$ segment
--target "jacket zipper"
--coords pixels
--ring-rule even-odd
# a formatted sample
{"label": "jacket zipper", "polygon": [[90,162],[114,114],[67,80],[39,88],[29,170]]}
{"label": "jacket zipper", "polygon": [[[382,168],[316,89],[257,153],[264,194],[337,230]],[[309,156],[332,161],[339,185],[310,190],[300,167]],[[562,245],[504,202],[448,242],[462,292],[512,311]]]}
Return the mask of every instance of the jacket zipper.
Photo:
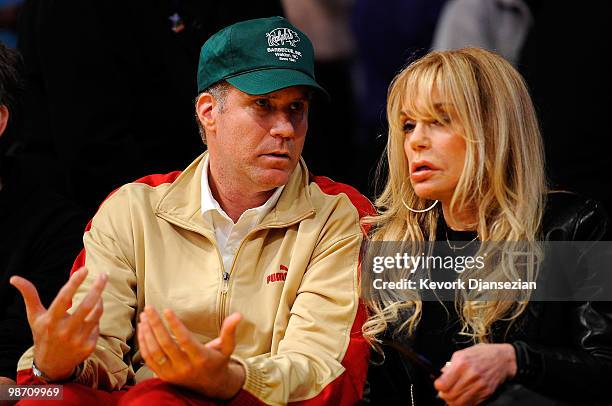
{"label": "jacket zipper", "polygon": [[222,285],[220,302],[219,325],[219,332],[220,334],[222,324],[225,317],[226,309],[226,300],[227,294],[229,287],[229,283],[230,273],[224,269],[222,275]]}
{"label": "jacket zipper", "polygon": [[222,275],[222,285],[220,301],[219,312],[219,316],[218,329],[220,334],[222,323],[224,318],[223,316],[225,312],[225,299],[229,286],[229,279],[230,275],[225,269],[223,263],[223,259],[220,252],[218,246],[214,242],[215,240],[213,236],[208,233],[204,232],[181,221],[177,221],[171,217],[167,216],[163,214],[159,214],[161,218],[163,218],[171,223],[176,224],[187,230],[194,232],[208,239],[215,247],[217,254],[220,265],[221,263]]}
{"label": "jacket zipper", "polygon": [[[234,254],[231,266],[229,272],[224,269],[222,275],[222,285],[220,301],[219,322],[219,333],[220,333],[223,321],[226,316],[226,304],[228,293],[231,273],[235,265],[236,259],[243,245],[250,235],[256,232],[266,229],[283,228],[296,223],[309,216],[315,211],[311,210],[290,223],[279,224],[272,226],[264,226],[260,225],[251,230],[247,234],[242,240],[238,248]],[[223,264],[222,257],[220,262]]]}
{"label": "jacket zipper", "polygon": [[[219,321],[218,326],[220,335],[222,323],[226,316],[226,304],[229,288],[229,284],[232,270],[234,269],[236,259],[244,243],[252,233],[266,229],[283,228],[296,223],[313,214],[315,210],[310,210],[294,220],[293,221],[281,224],[269,225],[264,226],[260,225],[256,227],[252,230],[244,237],[234,255],[229,272],[225,270],[223,263],[223,259],[217,246],[215,246],[220,263],[222,267],[222,284],[219,311]],[[181,221],[177,221],[171,217],[158,213],[159,216],[169,221],[182,227],[187,230],[192,231],[203,236],[214,242],[214,238],[187,224]]]}

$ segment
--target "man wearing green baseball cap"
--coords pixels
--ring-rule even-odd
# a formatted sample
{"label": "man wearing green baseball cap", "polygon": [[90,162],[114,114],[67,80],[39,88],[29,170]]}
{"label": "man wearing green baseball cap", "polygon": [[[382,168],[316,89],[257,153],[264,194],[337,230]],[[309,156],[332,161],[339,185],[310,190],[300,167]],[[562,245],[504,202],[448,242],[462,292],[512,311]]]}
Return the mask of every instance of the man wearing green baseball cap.
{"label": "man wearing green baseball cap", "polygon": [[194,109],[207,150],[183,171],[147,177],[119,188],[103,203],[84,235],[84,249],[73,267],[73,276],[48,310],[39,303],[35,288],[19,277],[11,281],[24,295],[35,344],[20,358],[18,383],[63,382],[63,399],[80,405],[86,397],[107,405],[120,402],[127,404],[185,403],[200,405],[220,398],[234,404],[285,404],[296,401],[308,404],[354,404],[361,396],[366,372],[369,349],[360,332],[366,316],[358,297],[358,268],[362,231],[359,217],[372,213],[370,202],[353,188],[310,174],[301,156],[308,125],[308,109],[314,95],[328,96],[314,78],[313,48],[306,35],[280,16],[241,22],[226,28],[211,37],[202,48],[197,76],[199,92]]}
{"label": "man wearing green baseball cap", "polygon": [[314,74],[314,53],[312,44],[305,34],[281,17],[251,20],[235,24],[222,30],[210,38],[204,45],[201,50],[197,79],[199,92],[204,91],[214,84],[224,80],[244,93],[255,95],[270,93],[293,86],[308,86],[324,93],[324,89],[316,82]]}

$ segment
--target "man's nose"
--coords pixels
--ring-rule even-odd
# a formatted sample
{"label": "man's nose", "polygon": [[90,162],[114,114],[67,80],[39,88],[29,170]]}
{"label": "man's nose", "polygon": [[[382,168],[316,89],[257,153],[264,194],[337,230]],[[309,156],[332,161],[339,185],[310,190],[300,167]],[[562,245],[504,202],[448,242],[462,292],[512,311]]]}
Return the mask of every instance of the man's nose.
{"label": "man's nose", "polygon": [[287,114],[283,113],[279,113],[274,116],[273,123],[270,133],[274,136],[286,138],[295,136],[295,128],[290,118]]}

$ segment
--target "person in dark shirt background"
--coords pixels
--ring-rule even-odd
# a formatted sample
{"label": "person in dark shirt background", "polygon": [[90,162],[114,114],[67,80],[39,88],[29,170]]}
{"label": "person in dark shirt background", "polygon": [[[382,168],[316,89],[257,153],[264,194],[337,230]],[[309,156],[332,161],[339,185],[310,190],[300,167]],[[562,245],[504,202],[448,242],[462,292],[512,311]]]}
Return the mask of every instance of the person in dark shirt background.
{"label": "person in dark shirt background", "polygon": [[15,140],[22,121],[21,100],[23,92],[23,86],[20,76],[22,68],[21,58],[17,52],[0,43],[0,383],[14,383],[17,361],[22,354],[32,343],[32,336],[28,323],[24,304],[19,292],[7,283],[11,275],[25,276],[36,285],[40,292],[43,303],[48,304],[68,278],[73,259],[80,249],[85,220],[80,210],[59,195],[47,190],[40,180],[40,173],[29,159],[10,156],[16,145]]}
{"label": "person in dark shirt background", "polygon": [[[526,80],[540,119],[546,149],[547,173],[553,185],[560,189],[576,191],[601,201],[608,212],[612,212],[612,183],[609,178],[612,173],[612,162],[607,145],[610,135],[607,120],[610,102],[605,99],[612,90],[612,63],[608,57],[612,48],[610,37],[609,13],[605,11],[603,2],[585,5],[568,2],[553,2],[538,0],[525,0],[533,16],[533,23],[522,48],[518,68]],[[612,240],[612,236],[609,229],[603,240]]]}

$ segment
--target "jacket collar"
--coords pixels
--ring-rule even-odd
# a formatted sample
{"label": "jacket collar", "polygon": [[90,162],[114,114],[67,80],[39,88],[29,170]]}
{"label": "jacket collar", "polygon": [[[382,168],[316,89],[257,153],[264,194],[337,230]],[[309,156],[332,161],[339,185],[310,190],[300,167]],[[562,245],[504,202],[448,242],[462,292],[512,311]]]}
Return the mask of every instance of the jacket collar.
{"label": "jacket collar", "polygon": [[[156,215],[169,221],[176,225],[202,233],[210,233],[214,231],[201,213],[201,176],[204,165],[204,158],[209,152],[205,152],[189,165],[170,186],[161,198],[155,210]],[[308,171],[304,161],[301,157],[299,162],[289,179],[276,205],[262,220],[258,228],[287,227],[315,213],[308,186],[309,180]]]}

